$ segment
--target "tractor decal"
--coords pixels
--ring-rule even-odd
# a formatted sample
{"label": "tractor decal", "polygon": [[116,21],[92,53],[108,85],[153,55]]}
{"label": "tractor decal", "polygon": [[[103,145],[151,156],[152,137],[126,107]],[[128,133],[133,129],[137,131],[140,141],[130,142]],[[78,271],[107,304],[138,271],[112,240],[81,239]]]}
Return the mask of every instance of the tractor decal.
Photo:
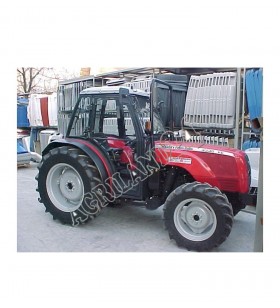
{"label": "tractor decal", "polygon": [[156,143],[155,148],[161,149],[159,148],[166,149],[177,150],[190,151],[206,153],[210,153],[215,154],[229,156],[234,157],[234,154],[226,151],[217,150],[213,149],[208,149],[200,147],[191,147],[182,145],[178,145],[162,144],[157,144]]}
{"label": "tractor decal", "polygon": [[192,159],[191,158],[175,157],[168,157],[168,162],[179,163],[186,164],[190,164],[192,163]]}

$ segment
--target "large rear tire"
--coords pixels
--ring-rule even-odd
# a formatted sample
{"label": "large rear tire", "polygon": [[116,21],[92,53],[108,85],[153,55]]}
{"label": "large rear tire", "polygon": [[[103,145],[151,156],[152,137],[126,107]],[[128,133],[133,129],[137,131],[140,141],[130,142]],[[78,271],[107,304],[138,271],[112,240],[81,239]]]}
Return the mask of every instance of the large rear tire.
{"label": "large rear tire", "polygon": [[82,152],[79,149],[67,146],[51,149],[47,154],[43,156],[42,160],[38,167],[39,172],[36,178],[38,182],[38,191],[40,195],[39,201],[44,204],[46,211],[50,213],[54,219],[58,219],[63,223],[73,225],[77,225],[81,223],[85,223],[97,215],[104,206],[100,206],[99,196],[103,194],[100,175],[97,169],[89,158]]}
{"label": "large rear tire", "polygon": [[231,231],[233,220],[233,214],[232,207],[227,198],[220,190],[207,184],[203,184],[198,182],[194,182],[178,186],[168,197],[164,206],[164,214],[165,224],[169,234],[170,238],[175,240],[178,246],[197,251],[208,251],[218,246],[225,241]]}

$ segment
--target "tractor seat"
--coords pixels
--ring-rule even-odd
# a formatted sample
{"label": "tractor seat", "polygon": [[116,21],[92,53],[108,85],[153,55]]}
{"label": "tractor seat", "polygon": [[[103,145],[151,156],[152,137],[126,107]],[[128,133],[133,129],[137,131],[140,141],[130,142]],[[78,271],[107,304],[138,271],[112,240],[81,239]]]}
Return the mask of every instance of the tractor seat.
{"label": "tractor seat", "polygon": [[100,145],[109,155],[114,161],[118,161],[120,160],[120,156],[123,151],[123,149],[121,148],[114,148],[109,146],[108,141],[108,136],[102,133],[97,133],[96,135],[95,133],[93,137]]}

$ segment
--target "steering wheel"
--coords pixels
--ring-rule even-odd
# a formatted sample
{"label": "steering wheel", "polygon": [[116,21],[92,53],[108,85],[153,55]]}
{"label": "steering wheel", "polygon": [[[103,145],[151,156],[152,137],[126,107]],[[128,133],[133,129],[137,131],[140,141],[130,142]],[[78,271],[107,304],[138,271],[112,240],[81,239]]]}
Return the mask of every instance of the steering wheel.
{"label": "steering wheel", "polygon": [[136,137],[135,139],[130,139],[126,140],[125,145],[130,147],[134,147],[136,145],[137,141]]}
{"label": "steering wheel", "polygon": [[[175,139],[174,134],[174,132],[172,131],[166,131],[161,135],[160,140],[160,141],[167,140],[171,140],[171,141]],[[172,137],[170,136],[168,135],[172,135]]]}

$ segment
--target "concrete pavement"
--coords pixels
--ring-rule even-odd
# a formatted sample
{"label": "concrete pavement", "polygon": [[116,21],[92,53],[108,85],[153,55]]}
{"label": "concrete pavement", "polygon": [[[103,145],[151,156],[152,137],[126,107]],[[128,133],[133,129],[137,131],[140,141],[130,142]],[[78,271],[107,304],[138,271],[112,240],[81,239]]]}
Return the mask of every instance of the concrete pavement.
{"label": "concrete pavement", "polygon": [[[39,195],[36,191],[37,182],[35,179],[37,172],[37,164],[31,163],[28,167],[18,167],[17,208],[17,248],[18,252],[132,252],[188,252],[187,250],[177,247],[176,243],[170,240],[167,232],[164,228],[162,217],[162,207],[154,211],[147,210],[143,207],[129,205],[125,205],[115,208],[105,208],[97,218],[82,226],[74,227],[63,225],[57,220],[54,221],[49,213],[45,213],[45,207],[37,200]],[[248,213],[240,212],[235,218],[231,234],[225,242],[213,251],[218,252],[252,252],[254,244],[255,220],[255,215]]]}

